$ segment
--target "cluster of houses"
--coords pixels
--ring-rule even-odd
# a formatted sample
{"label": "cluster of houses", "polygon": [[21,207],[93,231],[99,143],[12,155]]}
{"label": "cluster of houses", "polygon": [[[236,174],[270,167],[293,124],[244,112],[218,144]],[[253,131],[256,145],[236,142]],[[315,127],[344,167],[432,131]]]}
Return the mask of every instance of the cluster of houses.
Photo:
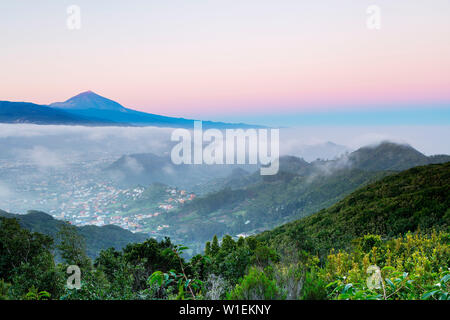
{"label": "cluster of houses", "polygon": [[66,193],[71,199],[60,206],[58,212],[53,212],[53,216],[58,219],[67,220],[78,226],[91,225],[101,226],[111,224],[116,225],[133,232],[148,232],[153,233],[170,227],[166,224],[158,225],[153,225],[152,230],[149,230],[148,223],[150,219],[157,217],[162,214],[166,213],[180,205],[195,198],[195,194],[189,194],[184,190],[179,190],[172,188],[165,189],[168,198],[156,206],[160,210],[155,210],[155,212],[141,212],[135,213],[135,210],[127,210],[133,208],[132,202],[141,199],[145,189],[144,187],[138,187],[130,189],[122,190],[109,185],[99,183],[88,188],[82,188],[72,193]]}

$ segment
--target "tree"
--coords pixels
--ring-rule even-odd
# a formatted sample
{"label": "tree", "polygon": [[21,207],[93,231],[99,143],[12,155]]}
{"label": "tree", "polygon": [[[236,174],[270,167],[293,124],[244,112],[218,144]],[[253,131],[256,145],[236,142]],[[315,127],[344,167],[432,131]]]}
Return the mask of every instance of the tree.
{"label": "tree", "polygon": [[62,258],[67,264],[72,265],[77,265],[81,270],[86,272],[92,269],[91,261],[86,253],[86,249],[85,240],[78,232],[76,228],[68,223],[62,224],[58,233],[58,238],[61,240],[57,247],[59,250]]}
{"label": "tree", "polygon": [[94,264],[97,272],[101,272],[105,275],[109,285],[108,292],[111,297],[122,299],[135,299],[136,295],[133,291],[133,285],[134,281],[133,274],[133,266],[126,262],[122,252],[117,251],[113,248],[109,248],[109,249],[101,251]]}
{"label": "tree", "polygon": [[211,242],[209,241],[207,241],[205,245],[205,255],[209,255],[208,256],[211,254]]}
{"label": "tree", "polygon": [[239,237],[238,241],[236,242],[236,246],[239,247],[243,247],[245,244],[245,238],[243,237]]}
{"label": "tree", "polygon": [[211,246],[211,255],[213,256],[217,255],[218,251],[219,253],[220,247],[218,241],[217,235],[214,235],[213,240]]}
{"label": "tree", "polygon": [[133,287],[134,290],[144,290],[147,286],[147,279],[152,273],[158,270],[165,272],[173,269],[180,272],[180,264],[177,257],[173,251],[174,246],[168,237],[159,242],[152,238],[142,243],[136,243],[127,245],[123,250],[125,262],[133,266],[132,270],[135,281]]}
{"label": "tree", "polygon": [[221,248],[224,252],[228,253],[232,252],[235,248],[236,245],[234,241],[230,235],[225,235],[222,240],[222,244]]}
{"label": "tree", "polygon": [[264,272],[252,267],[247,275],[243,279],[235,288],[232,292],[228,294],[228,299],[237,300],[270,300],[285,299],[280,289],[277,285],[275,280],[270,279]]}
{"label": "tree", "polygon": [[34,233],[22,228],[17,220],[0,217],[0,278],[7,280],[13,275],[13,270],[18,267],[23,263],[29,262],[33,257],[37,256],[46,251],[50,251],[53,243],[52,238],[38,233]]}
{"label": "tree", "polygon": [[22,228],[16,219],[0,218],[0,277],[6,281],[11,283],[10,290],[13,298],[17,299],[24,298],[31,288],[35,288],[36,290],[49,292],[53,298],[57,298],[62,291],[62,275],[56,268],[51,250],[53,247],[53,239],[48,236],[38,233],[34,233]]}

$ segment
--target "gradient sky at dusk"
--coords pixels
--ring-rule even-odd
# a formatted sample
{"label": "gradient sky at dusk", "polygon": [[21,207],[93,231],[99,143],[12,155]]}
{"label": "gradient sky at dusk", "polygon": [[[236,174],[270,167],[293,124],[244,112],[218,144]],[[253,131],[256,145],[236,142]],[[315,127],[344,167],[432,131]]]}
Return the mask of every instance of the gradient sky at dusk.
{"label": "gradient sky at dusk", "polygon": [[[352,114],[356,123],[357,115],[365,112],[374,119],[395,110],[391,119],[403,119],[406,113],[421,125],[420,119],[439,124],[450,124],[450,0],[380,0],[376,1],[324,0],[311,1],[291,0],[249,0],[83,1],[22,1],[0,1],[0,100],[29,101],[44,104],[64,100],[83,91],[90,90],[116,101],[127,107],[152,113],[217,120],[238,119],[254,122],[288,124],[294,119],[313,119],[326,111],[329,118]],[[374,3],[381,8],[381,31],[368,30],[366,26],[366,8]],[[66,26],[66,8],[73,4],[81,6],[81,30],[68,30]]]}

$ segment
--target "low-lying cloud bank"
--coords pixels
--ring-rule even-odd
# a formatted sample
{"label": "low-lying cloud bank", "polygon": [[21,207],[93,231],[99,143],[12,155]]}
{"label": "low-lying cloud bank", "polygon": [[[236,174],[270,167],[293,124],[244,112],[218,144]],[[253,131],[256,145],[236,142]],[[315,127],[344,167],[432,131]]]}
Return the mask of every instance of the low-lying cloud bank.
{"label": "low-lying cloud bank", "polygon": [[[103,155],[112,157],[136,153],[153,153],[159,155],[169,155],[173,142],[169,141],[173,128],[142,127],[102,127],[64,126],[50,125],[46,126],[27,124],[0,124],[0,140],[1,158],[10,157],[32,162],[39,167],[60,167],[71,161],[88,160],[94,157],[98,158]],[[407,143],[427,155],[436,154],[450,153],[450,144],[444,138],[450,136],[450,126],[370,127],[339,127],[312,126],[308,127],[280,129],[280,155],[292,155],[302,157],[307,161],[312,161],[318,158],[325,159],[333,159],[363,146],[374,144],[387,140],[399,143]]]}

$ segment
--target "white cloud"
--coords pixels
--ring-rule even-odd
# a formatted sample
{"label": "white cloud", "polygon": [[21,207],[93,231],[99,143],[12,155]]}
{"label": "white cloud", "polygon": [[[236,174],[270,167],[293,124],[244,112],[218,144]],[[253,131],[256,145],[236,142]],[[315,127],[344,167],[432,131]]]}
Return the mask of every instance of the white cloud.
{"label": "white cloud", "polygon": [[0,200],[7,200],[13,197],[14,193],[8,186],[0,182]]}
{"label": "white cloud", "polygon": [[34,164],[38,167],[43,169],[52,168],[61,168],[65,166],[65,163],[58,153],[52,151],[44,147],[40,146],[34,146],[31,150],[27,151],[27,156],[31,161]]}
{"label": "white cloud", "polygon": [[138,163],[136,159],[128,156],[126,156],[125,159],[125,167],[129,169],[135,174],[139,174],[143,172],[144,170],[143,166],[139,163]]}

